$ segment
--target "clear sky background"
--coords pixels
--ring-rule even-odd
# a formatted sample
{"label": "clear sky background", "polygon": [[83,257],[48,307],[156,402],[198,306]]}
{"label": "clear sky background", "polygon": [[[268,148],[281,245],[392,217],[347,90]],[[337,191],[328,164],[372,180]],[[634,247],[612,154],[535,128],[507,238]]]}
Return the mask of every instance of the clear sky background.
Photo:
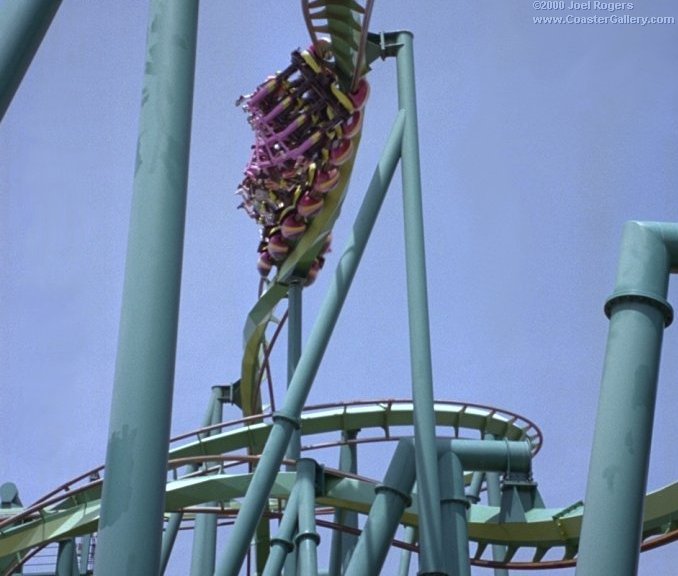
{"label": "clear sky background", "polygon": [[[610,15],[605,11],[536,11],[531,0],[377,0],[371,27],[374,32],[408,28],[414,32],[435,390],[436,398],[494,405],[527,417],[540,425],[546,440],[533,468],[548,507],[566,506],[583,499],[607,329],[602,305],[613,288],[622,227],[626,220],[678,221],[678,25],[537,25],[532,17],[554,15]],[[67,0],[61,7],[0,128],[0,482],[16,481],[25,504],[104,461],[120,308],[145,49],[147,4],[135,1]],[[198,427],[213,385],[231,382],[239,376],[244,321],[256,298],[258,228],[237,207],[235,192],[253,140],[244,114],[232,103],[289,61],[289,52],[309,44],[298,2],[204,0],[201,4],[181,310],[172,429],[175,434]],[[411,396],[410,386],[400,184],[396,177],[308,402]],[[374,63],[363,140],[327,267],[305,295],[305,328],[308,333],[397,109],[394,60]],[[650,491],[678,479],[675,421],[678,340],[675,325],[666,331],[649,480]],[[642,555],[640,575],[672,575],[678,562],[678,545]],[[645,0],[615,15],[678,17],[678,4],[671,0]],[[282,389],[286,370],[280,353],[275,371],[276,386]]]}

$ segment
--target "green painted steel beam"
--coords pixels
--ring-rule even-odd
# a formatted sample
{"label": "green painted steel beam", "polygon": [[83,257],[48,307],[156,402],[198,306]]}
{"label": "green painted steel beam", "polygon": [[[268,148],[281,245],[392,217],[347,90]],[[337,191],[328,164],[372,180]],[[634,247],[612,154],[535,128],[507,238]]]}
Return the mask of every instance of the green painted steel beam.
{"label": "green painted steel beam", "polygon": [[0,120],[1,122],[53,19],[61,3],[61,0],[4,0],[0,5]]}
{"label": "green painted steel beam", "polygon": [[197,29],[198,1],[152,0],[150,6],[146,57],[122,307],[109,431],[100,523],[95,563],[98,576],[158,573],[160,564],[167,459],[172,403],[187,187]]}

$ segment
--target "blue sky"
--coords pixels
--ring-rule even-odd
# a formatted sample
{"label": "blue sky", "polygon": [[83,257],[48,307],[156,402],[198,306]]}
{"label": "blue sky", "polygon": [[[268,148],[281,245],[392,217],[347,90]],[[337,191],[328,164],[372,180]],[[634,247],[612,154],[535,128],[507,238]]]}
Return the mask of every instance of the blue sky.
{"label": "blue sky", "polygon": [[[535,463],[535,477],[548,506],[566,506],[583,498],[607,328],[602,306],[613,287],[622,227],[627,219],[677,221],[678,149],[678,24],[638,26],[629,24],[537,25],[532,17],[562,13],[535,10],[531,0],[433,0],[423,3],[377,0],[371,27],[374,31],[408,29],[414,31],[435,391],[438,398],[494,405],[523,415],[540,425],[546,442]],[[144,2],[65,1],[0,127],[0,480],[17,482],[25,504],[104,460],[120,307],[143,68],[147,7]],[[288,63],[290,51],[309,43],[297,2],[249,2],[240,4],[203,0],[201,7],[179,339],[172,429],[177,433],[198,427],[212,386],[238,378],[244,320],[256,297],[257,228],[237,207],[236,191],[253,137],[235,100]],[[308,402],[410,396],[400,184],[395,179]],[[374,62],[362,143],[326,270],[305,294],[305,327],[308,332],[397,109],[394,61]],[[677,479],[673,408],[678,400],[675,326],[666,331],[648,488],[655,489]],[[676,546],[642,556],[640,575],[668,574],[678,558]],[[646,0],[616,14],[678,17],[678,5],[668,0]],[[277,357],[276,384],[284,384],[284,340]]]}

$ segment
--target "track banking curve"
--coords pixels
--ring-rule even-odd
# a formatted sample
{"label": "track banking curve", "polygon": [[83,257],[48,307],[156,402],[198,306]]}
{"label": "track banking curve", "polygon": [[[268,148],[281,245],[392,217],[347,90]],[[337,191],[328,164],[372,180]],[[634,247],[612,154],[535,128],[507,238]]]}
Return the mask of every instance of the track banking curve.
{"label": "track banking curve", "polygon": [[[170,455],[165,512],[183,511],[186,524],[199,512],[213,513],[227,520],[237,513],[239,499],[247,489],[252,474],[246,468],[259,457],[242,455],[242,450],[264,442],[271,426],[269,413],[191,431],[174,439]],[[562,508],[534,508],[526,512],[524,522],[503,523],[498,521],[499,507],[473,503],[469,510],[469,538],[475,545],[472,563],[479,566],[519,569],[549,569],[571,566],[575,563],[583,506],[578,503]],[[99,514],[103,466],[80,475],[44,497],[18,514],[0,521],[0,557],[28,558],[27,553],[51,542],[95,532]],[[355,444],[393,442],[412,433],[413,407],[409,400],[386,400],[307,407],[302,416],[302,434],[305,441],[320,437],[322,441],[304,445],[303,452],[342,446],[341,432],[361,429]],[[486,437],[529,443],[534,456],[541,448],[542,436],[536,425],[521,416],[486,406],[438,401],[435,406],[436,424],[442,436],[461,441]],[[325,491],[315,499],[320,525],[328,510],[348,510],[364,514],[370,510],[378,480],[324,468]],[[643,550],[678,540],[678,508],[678,482],[647,495],[643,532]],[[270,510],[270,517],[279,515],[294,483],[295,472],[279,472],[271,496],[280,506]],[[507,546],[509,552],[506,562],[494,562],[486,554],[493,543]],[[416,496],[403,517],[403,524],[416,526],[418,522]],[[218,507],[207,508],[200,503],[215,500],[222,502]],[[395,546],[417,550],[416,546],[394,541]],[[345,529],[326,521],[324,525],[339,530]],[[192,465],[188,472],[179,471]]]}

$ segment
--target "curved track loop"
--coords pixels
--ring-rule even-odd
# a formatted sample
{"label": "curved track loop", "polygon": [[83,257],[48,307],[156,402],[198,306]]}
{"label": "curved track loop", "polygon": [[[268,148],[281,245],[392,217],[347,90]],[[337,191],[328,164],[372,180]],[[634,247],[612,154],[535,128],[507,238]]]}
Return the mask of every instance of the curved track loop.
{"label": "curved track loop", "polygon": [[[323,246],[327,237],[330,233],[337,218],[345,195],[356,154],[341,167],[339,181],[335,189],[326,194],[323,209],[310,224],[307,231],[280,268],[274,279],[247,316],[244,332],[244,351],[240,379],[242,411],[244,415],[248,416],[260,413],[262,409],[262,404],[259,386],[260,354],[264,346],[266,330],[272,320],[276,307],[287,295],[290,283],[307,271]],[[356,149],[361,135],[357,135],[354,141]]]}
{"label": "curved track loop", "polygon": [[[361,135],[359,130],[352,138],[353,153],[348,160],[339,166],[339,179],[335,187],[325,196],[322,210],[310,223],[307,230],[281,265],[275,277],[248,315],[244,332],[244,351],[240,378],[242,411],[245,416],[259,413],[262,409],[259,375],[262,351],[265,347],[266,330],[280,301],[286,297],[290,283],[304,279],[313,262],[322,250],[340,211],[352,171]],[[334,69],[341,86],[348,94],[356,90],[362,77],[367,70],[365,59],[369,22],[373,0],[366,0],[364,8],[354,1],[327,0],[303,1],[302,6],[307,25],[313,44],[318,45],[318,33],[329,33],[334,59]],[[315,24],[320,19],[324,24]]]}
{"label": "curved track loop", "polygon": [[366,51],[368,31],[374,0],[366,0],[361,4],[354,0],[302,0],[302,9],[308,31],[314,43],[318,42],[319,34],[328,34],[331,40],[338,76],[343,88],[353,91],[357,88],[360,77],[366,72]]}
{"label": "curved track loop", "polygon": [[[166,500],[166,511],[183,511],[188,524],[197,512],[211,512],[227,519],[237,514],[240,498],[245,494],[252,477],[248,467],[257,461],[258,455],[243,455],[242,450],[264,442],[271,428],[269,413],[254,416],[190,432],[174,439],[175,447],[171,448]],[[476,548],[471,562],[479,566],[501,566],[511,569],[551,569],[574,565],[583,511],[580,503],[566,508],[534,509],[527,512],[525,522],[498,523],[499,507],[473,504],[469,516],[469,535]],[[61,539],[96,532],[99,514],[101,489],[100,468],[96,468],[63,485],[17,515],[0,521],[0,557],[16,556]],[[336,432],[361,429],[357,443],[392,441],[411,433],[413,418],[412,402],[404,400],[379,401],[321,405],[308,408],[301,417],[304,440],[321,439],[303,447],[306,452],[343,444]],[[543,443],[541,433],[532,422],[515,414],[485,406],[437,401],[435,411],[439,433],[453,438],[493,437],[529,441],[535,455]],[[325,492],[317,498],[318,524],[334,529],[345,530],[321,517],[339,508],[367,514],[373,501],[376,480],[325,468]],[[678,539],[678,482],[646,496],[642,549],[649,549]],[[295,472],[279,472],[270,497],[277,503],[268,513],[272,518],[280,514],[295,480]],[[497,563],[485,556],[492,544],[503,544],[508,548],[507,562]],[[418,525],[416,496],[403,517],[403,524]],[[395,541],[394,546],[416,550],[416,546]],[[198,472],[181,473],[188,466],[198,464]],[[217,508],[201,505],[209,501],[221,502]]]}

